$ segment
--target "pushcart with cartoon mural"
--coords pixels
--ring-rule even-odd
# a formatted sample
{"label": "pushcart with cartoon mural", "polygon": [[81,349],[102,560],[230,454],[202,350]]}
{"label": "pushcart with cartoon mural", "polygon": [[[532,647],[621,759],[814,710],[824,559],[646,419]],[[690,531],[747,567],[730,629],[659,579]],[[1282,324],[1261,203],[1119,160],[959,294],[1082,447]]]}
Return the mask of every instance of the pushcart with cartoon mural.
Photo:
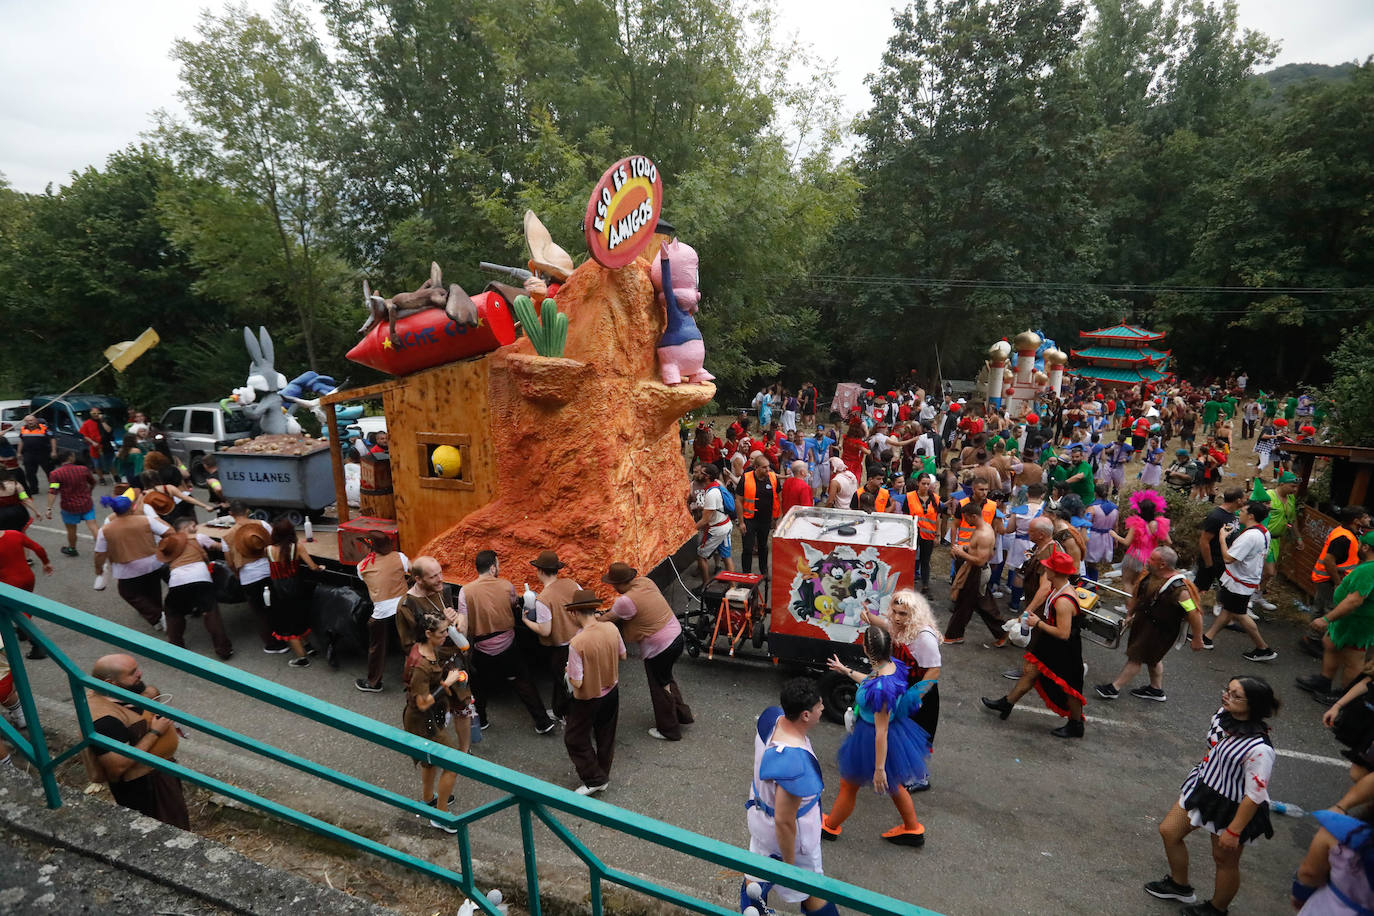
{"label": "pushcart with cartoon mural", "polygon": [[834,654],[847,664],[863,666],[865,659],[859,642],[862,629],[861,612],[886,614],[893,593],[913,585],[918,541],[916,524],[910,516],[794,506],[779,521],[773,535],[767,599],[762,576],[721,573],[707,586],[704,612],[687,630],[689,655],[727,653],[736,656],[745,639],[776,663],[793,664],[815,672],[820,677],[826,715],[838,722],[852,702],[855,684],[826,670],[826,660]]}

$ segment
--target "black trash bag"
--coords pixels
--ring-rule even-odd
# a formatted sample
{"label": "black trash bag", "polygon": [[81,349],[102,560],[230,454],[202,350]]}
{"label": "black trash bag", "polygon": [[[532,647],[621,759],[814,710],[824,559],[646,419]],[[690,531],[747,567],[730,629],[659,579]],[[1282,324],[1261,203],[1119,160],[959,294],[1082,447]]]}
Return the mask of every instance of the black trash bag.
{"label": "black trash bag", "polygon": [[320,585],[314,589],[310,606],[310,622],[313,642],[324,650],[327,660],[332,667],[337,667],[340,653],[366,654],[368,646],[367,625],[372,613],[372,604],[367,597],[348,587]]}
{"label": "black trash bag", "polygon": [[237,604],[247,601],[244,591],[237,578],[224,561],[214,561],[211,565],[212,580],[215,588],[218,604]]}

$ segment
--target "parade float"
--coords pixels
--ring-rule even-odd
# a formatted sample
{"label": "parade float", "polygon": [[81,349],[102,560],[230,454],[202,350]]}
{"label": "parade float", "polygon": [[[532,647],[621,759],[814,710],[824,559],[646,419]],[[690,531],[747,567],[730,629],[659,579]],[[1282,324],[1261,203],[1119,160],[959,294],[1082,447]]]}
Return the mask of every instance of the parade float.
{"label": "parade float", "polygon": [[1046,394],[1058,396],[1062,389],[1064,370],[1069,357],[1054,346],[1054,341],[1046,338],[1039,332],[1027,329],[1009,342],[1004,338],[990,347],[983,367],[978,376],[976,391],[993,409],[1005,409],[1009,417],[1018,419],[1031,412],[1037,398]]}
{"label": "parade float", "polygon": [[471,298],[455,284],[445,287],[437,264],[422,288],[388,299],[364,288],[369,317],[349,357],[396,376],[389,381],[320,398],[326,415],[340,402],[380,398],[384,405],[390,445],[386,500],[371,503],[387,512],[348,518],[340,446],[333,440],[335,488],[340,511],[339,562],[358,561],[372,533],[390,533],[407,554],[436,556],[451,583],[474,577],[474,556],[487,548],[517,566],[547,548],[555,548],[577,580],[594,584],[613,560],[647,571],[680,550],[696,530],[683,498],[689,486],[677,432],[680,416],[709,402],[716,391],[705,368],[705,346],[692,316],[698,305],[696,253],[661,218],[663,183],[656,166],[644,156],[630,156],[608,168],[589,196],[584,227],[589,258],[577,266],[531,212],[524,217],[530,269],[503,268],[524,281],[524,290],[495,282]]}
{"label": "parade float", "polygon": [[1079,335],[1089,346],[1070,351],[1074,364],[1069,372],[1079,378],[1098,383],[1108,389],[1145,383],[1154,384],[1169,381],[1173,377],[1169,369],[1171,351],[1158,349],[1165,336],[1162,332],[1156,332],[1125,323],[1090,331],[1081,331]]}

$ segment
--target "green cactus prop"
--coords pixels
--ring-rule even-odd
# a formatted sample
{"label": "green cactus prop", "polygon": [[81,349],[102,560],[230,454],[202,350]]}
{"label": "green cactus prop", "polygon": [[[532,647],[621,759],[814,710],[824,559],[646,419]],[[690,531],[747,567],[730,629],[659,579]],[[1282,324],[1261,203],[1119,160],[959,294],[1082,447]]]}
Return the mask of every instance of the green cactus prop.
{"label": "green cactus prop", "polygon": [[532,300],[528,296],[522,295],[514,299],[513,308],[526,336],[530,341],[539,355],[547,357],[562,357],[565,346],[569,319],[567,315],[558,311],[556,301],[551,298],[543,299],[541,315],[536,314]]}

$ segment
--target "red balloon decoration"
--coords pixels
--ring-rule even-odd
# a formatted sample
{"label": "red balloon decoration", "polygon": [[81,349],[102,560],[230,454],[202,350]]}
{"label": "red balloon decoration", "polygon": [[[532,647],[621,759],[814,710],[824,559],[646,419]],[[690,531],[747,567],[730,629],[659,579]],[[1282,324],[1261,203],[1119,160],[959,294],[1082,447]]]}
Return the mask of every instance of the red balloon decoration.
{"label": "red balloon decoration", "polygon": [[961,409],[961,405],[956,402],[950,404],[948,408],[949,412],[953,413],[957,413]]}
{"label": "red balloon decoration", "polygon": [[1273,425],[1279,428],[1286,428],[1289,424],[1287,418],[1279,417],[1273,420]]}
{"label": "red balloon decoration", "polygon": [[1025,421],[1030,425],[1038,425],[1040,420],[1039,416],[1034,413],[1029,413],[1025,415]]}

